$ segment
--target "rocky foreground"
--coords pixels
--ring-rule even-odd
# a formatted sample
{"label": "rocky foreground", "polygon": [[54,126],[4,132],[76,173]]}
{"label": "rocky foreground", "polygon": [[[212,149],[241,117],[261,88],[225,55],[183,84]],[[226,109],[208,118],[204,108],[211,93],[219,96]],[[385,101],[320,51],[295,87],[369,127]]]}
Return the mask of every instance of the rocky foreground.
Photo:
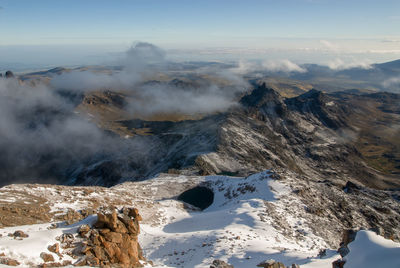
{"label": "rocky foreground", "polygon": [[[398,241],[399,233],[398,219],[399,207],[392,195],[399,193],[379,191],[381,199],[373,201],[374,191],[358,185],[349,183],[340,187],[328,183],[308,181],[300,176],[267,171],[244,178],[221,176],[188,176],[165,174],[150,180],[139,182],[128,182],[110,188],[96,187],[73,187],[54,185],[10,185],[0,189],[0,251],[2,263],[12,265],[49,267],[71,265],[135,267],[133,266],[158,267],[231,267],[222,265],[231,265],[235,267],[277,267],[297,265],[301,267],[332,267],[333,262],[339,264],[352,256],[352,248],[353,230],[373,228],[384,241],[390,241],[393,251],[387,251],[388,255],[399,254],[400,244],[390,240]],[[369,234],[363,244],[373,244],[375,237]],[[205,194],[204,189],[208,189],[213,195]]]}
{"label": "rocky foreground", "polygon": [[[43,263],[38,265],[33,261],[28,261],[21,264],[23,265],[46,267],[58,267],[71,265],[78,266],[95,266],[142,267],[140,260],[144,261],[141,248],[138,242],[140,216],[135,208],[125,208],[118,212],[115,209],[108,213],[97,213],[96,217],[89,217],[86,219],[87,223],[67,232],[63,230],[61,235],[55,237],[56,243],[48,246],[46,251],[41,252],[39,256]],[[13,266],[17,266],[22,263],[14,257],[8,257],[3,252],[0,261],[1,264]],[[23,244],[23,240],[29,237],[29,234],[21,230],[17,230],[7,235]],[[58,229],[57,225],[52,225],[47,229]]]}

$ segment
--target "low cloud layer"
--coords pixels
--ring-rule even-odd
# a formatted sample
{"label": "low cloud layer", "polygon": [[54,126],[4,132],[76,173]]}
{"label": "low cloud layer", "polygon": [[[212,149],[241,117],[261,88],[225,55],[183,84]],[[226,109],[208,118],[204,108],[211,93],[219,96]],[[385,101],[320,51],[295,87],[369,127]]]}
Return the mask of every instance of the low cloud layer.
{"label": "low cloud layer", "polygon": [[125,52],[124,57],[114,62],[123,67],[123,71],[115,71],[111,73],[104,73],[85,70],[73,71],[56,76],[51,81],[51,86],[57,89],[65,89],[73,91],[82,91],[80,92],[108,89],[120,90],[125,89],[130,89],[143,80],[146,76],[150,76],[159,71],[164,69],[166,64],[165,57],[165,52],[159,48],[149,43],[140,42],[135,45]]}
{"label": "low cloud layer", "polygon": [[400,76],[396,77],[393,77],[386,80],[382,83],[385,88],[390,88],[392,92],[393,91],[399,93],[400,93]]}
{"label": "low cloud layer", "polygon": [[235,93],[239,90],[230,88],[225,90],[215,85],[189,90],[186,88],[182,88],[171,85],[153,85],[151,86],[144,86],[137,92],[136,97],[129,102],[128,110],[133,114],[148,115],[163,113],[196,114],[206,114],[224,111],[237,103],[234,101]]}
{"label": "low cloud layer", "polygon": [[294,72],[303,73],[307,72],[307,70],[287,59],[280,60],[267,60],[260,62],[238,61],[237,66],[231,69],[232,72],[240,74],[245,74],[253,72],[278,72],[289,73]]}
{"label": "low cloud layer", "polygon": [[[97,125],[74,112],[76,103],[70,95],[83,95],[95,91],[109,90],[114,91],[123,91],[127,97],[126,110],[133,114],[149,115],[157,113],[178,113],[191,114],[223,111],[235,104],[236,94],[245,89],[244,84],[237,83],[241,86],[224,86],[210,82],[192,83],[190,79],[158,81],[152,81],[151,78],[169,72],[165,52],[151,44],[145,43],[138,43],[126,52],[125,57],[117,61],[123,66],[110,71],[71,71],[54,76],[49,85],[38,82],[34,83],[22,82],[14,78],[0,78],[0,146],[2,153],[0,157],[0,180],[2,185],[13,182],[85,183],[85,176],[106,176],[110,184],[117,183],[121,176],[131,177],[146,174],[147,165],[154,165],[160,158],[147,141],[151,139],[152,146],[156,146],[158,152],[163,152],[163,146],[159,145],[156,137],[135,137],[128,140],[100,129]],[[232,73],[221,71],[221,75],[213,73],[215,79],[232,80],[232,85],[241,79]],[[205,72],[200,75],[210,75]],[[97,183],[94,178],[91,183]]]}
{"label": "low cloud layer", "polygon": [[[140,137],[133,139],[124,139],[100,129],[97,125],[80,116],[74,112],[74,105],[70,100],[53,89],[42,84],[31,85],[22,83],[16,79],[0,78],[0,146],[1,150],[0,161],[0,185],[18,182],[41,182],[65,184],[86,184],[85,174],[92,172],[93,179],[91,183],[96,184],[96,177],[105,177],[101,184],[114,184],[123,176],[135,176],[136,170],[130,170],[129,165],[136,165],[144,170],[158,155],[150,153],[151,149],[146,140]],[[115,164],[121,157],[128,160],[119,165]],[[145,161],[140,166],[140,161]],[[125,170],[124,166],[129,166]]]}
{"label": "low cloud layer", "polygon": [[[110,73],[95,73],[91,71],[74,71],[62,74],[51,79],[51,86],[56,89],[61,89],[80,92],[86,92],[103,90],[122,91],[133,98],[127,98],[128,105],[127,106],[129,111],[143,115],[150,115],[154,113],[182,113],[186,114],[209,113],[223,111],[227,109],[235,103],[234,99],[237,93],[244,90],[247,84],[238,76],[226,70],[219,70],[212,73],[212,75],[218,79],[232,81],[232,86],[228,87],[218,85],[209,81],[199,84],[191,84],[191,79],[190,77],[181,83],[168,83],[168,78],[166,82],[145,83],[157,79],[157,75],[161,73],[165,76],[170,76],[170,80],[174,80],[174,74],[169,74],[168,64],[166,60],[166,53],[158,47],[148,43],[138,43],[127,51],[124,58],[119,60],[124,69]],[[210,73],[203,69],[201,75],[210,75]],[[192,77],[200,73],[193,73]],[[182,83],[186,85],[183,88]]]}
{"label": "low cloud layer", "polygon": [[373,68],[370,61],[366,60],[357,60],[353,58],[352,59],[344,60],[340,58],[337,58],[328,62],[327,61],[327,65],[330,69],[335,70],[344,70],[354,68],[369,69]]}
{"label": "low cloud layer", "polygon": [[292,62],[286,59],[283,60],[267,61],[262,62],[262,66],[265,70],[273,72],[296,72],[303,73],[307,72],[307,70]]}

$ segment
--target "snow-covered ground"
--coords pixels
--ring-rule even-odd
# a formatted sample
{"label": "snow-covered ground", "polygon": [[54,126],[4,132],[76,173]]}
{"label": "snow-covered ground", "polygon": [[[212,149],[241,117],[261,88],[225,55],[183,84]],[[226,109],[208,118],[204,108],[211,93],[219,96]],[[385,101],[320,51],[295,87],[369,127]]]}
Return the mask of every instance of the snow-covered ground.
{"label": "snow-covered ground", "polygon": [[[95,220],[95,216],[90,216],[77,224],[51,229],[51,224],[40,224],[11,227],[0,229],[0,233],[3,237],[0,237],[0,253],[4,253],[8,257],[19,261],[22,266],[31,266],[43,263],[43,261],[40,257],[40,252],[45,252],[52,255],[56,261],[60,258],[57,255],[52,253],[47,250],[48,246],[52,245],[58,242],[55,238],[65,233],[77,233],[77,228],[83,224],[92,224]],[[19,229],[30,236],[22,239],[16,239],[8,236],[9,233],[13,233]],[[63,254],[63,260],[69,260],[74,261],[70,256]]]}
{"label": "snow-covered ground", "polygon": [[[263,260],[271,258],[289,265],[293,263],[302,264],[309,262],[309,258],[317,255],[319,250],[326,247],[323,240],[313,235],[304,220],[296,217],[295,213],[288,213],[288,206],[292,205],[294,209],[302,207],[299,201],[290,197],[291,189],[281,183],[270,178],[266,171],[246,178],[230,178],[218,176],[209,176],[204,178],[204,183],[209,185],[215,193],[214,203],[204,211],[190,212],[178,208],[176,200],[168,200],[162,201],[161,213],[167,221],[157,226],[142,225],[142,233],[140,237],[140,242],[145,251],[146,256],[157,264],[163,264],[173,267],[208,267],[214,259],[222,259],[232,264],[236,267],[254,267]],[[287,235],[280,224],[293,226],[293,233]],[[280,223],[275,222],[276,217],[283,222]]]}
{"label": "snow-covered ground", "polygon": [[[96,187],[84,194],[83,187],[77,188],[58,187],[56,192],[51,186],[41,187],[28,187],[28,194],[47,198],[51,211],[56,212],[68,208],[83,209],[91,202],[109,202],[118,207],[129,206],[138,207],[143,218],[139,240],[147,259],[153,261],[156,267],[209,267],[214,259],[222,259],[237,268],[254,267],[263,260],[272,259],[282,262],[287,266],[295,263],[305,268],[322,267],[332,267],[332,262],[340,257],[334,249],[328,249],[325,258],[316,257],[319,251],[328,247],[324,240],[314,234],[304,214],[304,205],[285,180],[275,179],[271,172],[267,171],[244,178],[221,176],[180,176],[164,174],[154,179],[141,182],[129,182],[108,189]],[[0,252],[11,258],[17,259],[26,266],[42,263],[40,252],[48,252],[47,247],[57,242],[56,237],[67,232],[75,233],[80,224],[94,221],[96,216],[91,216],[82,222],[49,230],[51,223],[11,227],[0,229]],[[387,240],[368,231],[361,231],[354,242],[349,245],[351,252],[347,257],[349,263],[344,267],[400,267],[400,244]],[[214,191],[214,203],[203,211],[192,209],[176,199],[179,194],[199,184],[208,187]],[[30,235],[27,239],[18,240],[6,235],[16,230],[22,230]],[[0,192],[8,201],[6,191],[22,191],[24,185],[3,187]],[[365,266],[366,262],[375,264],[375,266]],[[59,257],[54,253],[55,261],[59,261]],[[383,257],[388,261],[381,265]],[[62,260],[70,258],[66,254]]]}
{"label": "snow-covered ground", "polygon": [[361,267],[366,268],[385,267],[400,267],[400,243],[396,243],[390,240],[384,238],[370,231],[358,231],[355,241],[349,244],[350,254],[346,256],[347,262],[345,266],[347,268],[356,268]]}

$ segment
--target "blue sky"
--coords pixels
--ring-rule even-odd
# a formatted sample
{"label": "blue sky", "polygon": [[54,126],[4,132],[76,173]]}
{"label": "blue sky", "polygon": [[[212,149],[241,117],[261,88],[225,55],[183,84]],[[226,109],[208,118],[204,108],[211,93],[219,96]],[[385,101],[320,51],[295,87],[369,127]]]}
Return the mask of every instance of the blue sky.
{"label": "blue sky", "polygon": [[[205,50],[213,48],[236,48],[236,54],[243,55],[250,53],[246,49],[270,50],[287,50],[288,55],[299,49],[307,50],[329,50],[334,53],[370,53],[376,60],[400,56],[392,52],[400,49],[400,0],[260,0],[205,0],[199,1],[179,0],[110,0],[106,1],[100,0],[0,0],[0,61],[12,61],[9,55],[35,51],[39,54],[43,51],[58,51],[58,57],[77,51],[77,55],[87,61],[91,57],[97,57],[103,53],[110,53],[125,49],[135,41],[147,41],[166,49]],[[211,50],[207,55],[213,54]]]}

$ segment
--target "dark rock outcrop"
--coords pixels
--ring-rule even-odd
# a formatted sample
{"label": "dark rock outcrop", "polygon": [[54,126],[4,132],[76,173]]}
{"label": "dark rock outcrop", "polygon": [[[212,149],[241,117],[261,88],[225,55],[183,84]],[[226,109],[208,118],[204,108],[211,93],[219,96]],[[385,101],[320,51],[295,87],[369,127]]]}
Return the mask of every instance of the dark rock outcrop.
{"label": "dark rock outcrop", "polygon": [[353,229],[347,229],[343,231],[342,240],[343,245],[346,246],[350,243],[355,240],[357,233],[357,231]]}

